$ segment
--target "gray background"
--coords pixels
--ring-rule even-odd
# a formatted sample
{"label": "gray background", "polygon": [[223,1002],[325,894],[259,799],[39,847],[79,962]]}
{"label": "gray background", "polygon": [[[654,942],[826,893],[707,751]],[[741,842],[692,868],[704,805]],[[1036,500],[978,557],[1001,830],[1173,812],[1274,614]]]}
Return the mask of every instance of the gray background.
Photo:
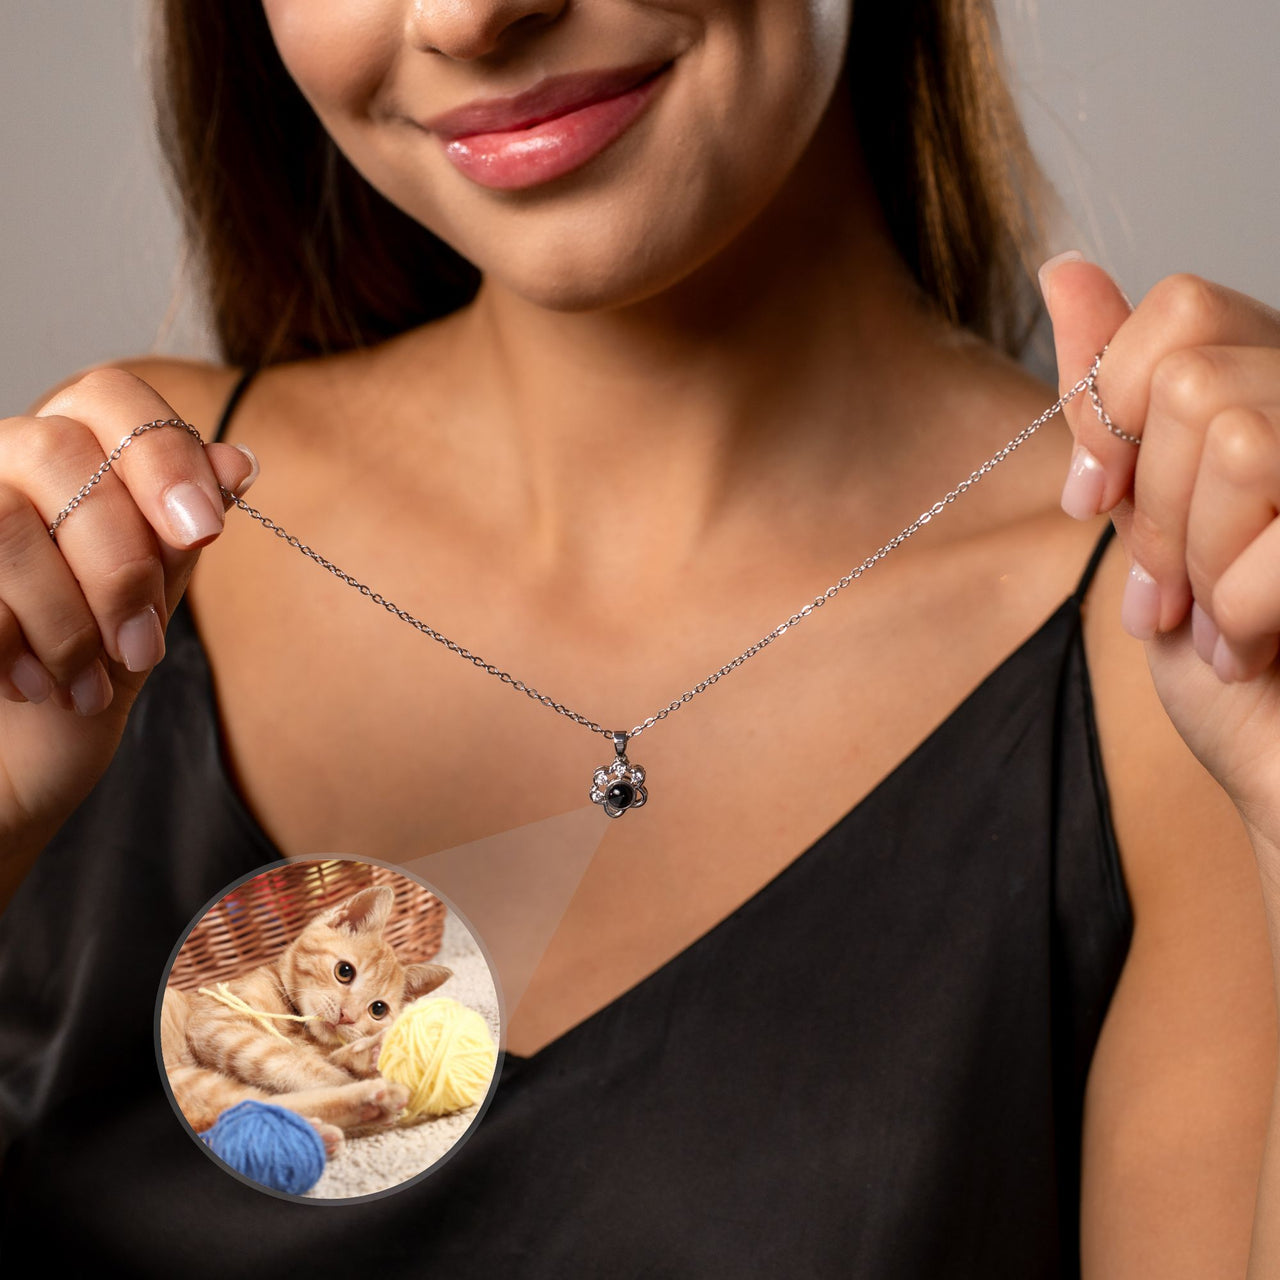
{"label": "gray background", "polygon": [[[1016,87],[1033,144],[1068,207],[1071,223],[1055,231],[1053,248],[1080,247],[1110,269],[1134,302],[1158,278],[1175,270],[1194,271],[1280,305],[1280,263],[1274,248],[1280,197],[1280,152],[1275,135],[1280,99],[1274,52],[1280,47],[1280,7],[1271,0],[1242,0],[1220,6],[1191,0],[1159,7],[1107,0],[1062,0],[1041,10],[1030,0],[997,0]],[[20,412],[43,390],[88,363],[150,351],[208,354],[211,348],[190,290],[182,287],[175,219],[159,172],[151,133],[144,46],[150,6],[147,0],[0,0],[0,296],[0,414]]]}

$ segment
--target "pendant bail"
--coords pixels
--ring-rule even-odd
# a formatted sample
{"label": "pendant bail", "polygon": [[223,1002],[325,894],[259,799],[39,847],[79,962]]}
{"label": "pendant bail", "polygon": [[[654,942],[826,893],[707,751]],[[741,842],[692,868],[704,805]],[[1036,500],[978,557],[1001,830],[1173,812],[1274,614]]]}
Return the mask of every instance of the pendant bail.
{"label": "pendant bail", "polygon": [[624,731],[614,731],[612,734],[617,759],[626,759],[626,748],[629,738],[629,734]]}

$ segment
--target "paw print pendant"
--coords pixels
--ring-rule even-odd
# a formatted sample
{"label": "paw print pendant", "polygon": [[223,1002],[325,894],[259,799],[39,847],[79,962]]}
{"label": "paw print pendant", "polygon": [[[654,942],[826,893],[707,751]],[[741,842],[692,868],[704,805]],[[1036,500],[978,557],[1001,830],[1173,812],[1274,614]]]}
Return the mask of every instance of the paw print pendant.
{"label": "paw print pendant", "polygon": [[631,764],[626,757],[627,732],[613,732],[616,759],[609,765],[595,770],[590,796],[592,801],[602,805],[606,814],[613,819],[619,817],[627,810],[642,807],[648,798],[644,784],[646,773],[641,766]]}

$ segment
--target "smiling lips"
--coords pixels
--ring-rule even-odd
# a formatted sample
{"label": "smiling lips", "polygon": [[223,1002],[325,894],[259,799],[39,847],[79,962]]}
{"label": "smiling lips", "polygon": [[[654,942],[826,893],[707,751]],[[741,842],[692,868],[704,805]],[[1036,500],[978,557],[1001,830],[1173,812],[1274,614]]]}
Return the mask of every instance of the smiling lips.
{"label": "smiling lips", "polygon": [[664,81],[668,63],[573,74],[550,79],[515,97],[475,102],[426,122],[424,127],[442,139],[445,154],[459,171],[480,185],[497,190],[515,190],[543,183],[582,166],[618,138],[640,114]]}

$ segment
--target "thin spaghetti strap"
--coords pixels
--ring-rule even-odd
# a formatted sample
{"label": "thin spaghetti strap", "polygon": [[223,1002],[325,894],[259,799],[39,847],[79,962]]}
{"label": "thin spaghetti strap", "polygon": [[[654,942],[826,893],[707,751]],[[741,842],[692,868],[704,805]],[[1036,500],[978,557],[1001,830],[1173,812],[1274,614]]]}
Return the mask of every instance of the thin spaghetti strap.
{"label": "thin spaghetti strap", "polygon": [[213,441],[222,441],[232,416],[249,385],[259,370],[251,367],[244,372],[237,381],[226,402],[220,417],[213,437]]}
{"label": "thin spaghetti strap", "polygon": [[1096,544],[1072,597],[1077,602],[1082,601],[1103,555],[1116,531],[1114,523],[1108,520],[1106,526]]}

